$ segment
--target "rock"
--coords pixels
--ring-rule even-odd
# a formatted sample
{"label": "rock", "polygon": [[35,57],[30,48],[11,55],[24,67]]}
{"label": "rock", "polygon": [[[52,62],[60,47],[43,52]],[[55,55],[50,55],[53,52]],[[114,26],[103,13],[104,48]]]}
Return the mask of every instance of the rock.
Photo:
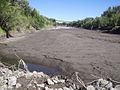
{"label": "rock", "polygon": [[38,90],[41,90],[41,88],[38,88]]}
{"label": "rock", "polygon": [[32,86],[31,82],[30,85],[29,83],[26,87],[28,88]]}
{"label": "rock", "polygon": [[105,87],[108,89],[113,87],[112,81],[111,83],[109,80],[109,82]]}
{"label": "rock", "polygon": [[19,83],[17,83],[16,86],[16,88],[20,88],[22,85]]}
{"label": "rock", "polygon": [[[81,90],[82,88],[82,87],[80,88],[79,84],[77,84],[71,79],[64,78],[57,76],[51,78],[47,75],[42,72],[35,72],[37,71],[29,72],[25,72],[22,70],[12,71],[7,68],[0,68],[0,73],[1,71],[0,78],[0,90],[13,90],[14,87],[15,90],[21,88],[19,89],[23,89],[22,84],[23,86],[22,81],[24,84],[28,82],[28,83],[25,87],[25,88],[29,88],[31,90],[35,90],[36,86],[38,87],[38,90],[44,90],[42,89],[47,90]],[[109,79],[108,81],[102,78],[95,81],[98,81],[93,83],[95,84],[92,84],[88,86],[87,85],[87,90],[96,90],[94,89],[101,90],[120,90],[120,85],[116,85],[114,89],[112,83],[112,81],[111,83]],[[17,83],[17,78],[18,80],[19,83]],[[24,77],[25,81],[23,79]],[[46,84],[47,82],[47,86]],[[32,81],[29,81],[30,80]]]}
{"label": "rock", "polygon": [[120,90],[120,89],[112,88],[109,89],[112,90]]}
{"label": "rock", "polygon": [[120,85],[116,85],[115,88],[116,90],[120,90]]}
{"label": "rock", "polygon": [[4,76],[6,74],[7,75],[11,75],[12,73],[12,71],[7,68],[0,68],[0,70]]}
{"label": "rock", "polygon": [[3,82],[4,86],[6,84],[7,86],[8,80],[4,80]]}
{"label": "rock", "polygon": [[61,80],[63,79],[59,80],[58,82],[65,83],[65,80]]}
{"label": "rock", "polygon": [[[5,65],[4,64],[0,62],[0,67],[5,67]],[[0,57],[0,59],[1,59],[1,58]]]}
{"label": "rock", "polygon": [[58,90],[64,90],[61,88],[57,88],[59,89],[55,89]]}
{"label": "rock", "polygon": [[69,89],[71,90],[75,90],[70,86]]}
{"label": "rock", "polygon": [[49,85],[54,85],[54,82],[50,79],[48,77],[47,82]]}
{"label": "rock", "polygon": [[0,86],[0,90],[6,90],[1,86]]}
{"label": "rock", "polygon": [[42,72],[38,72],[38,77],[49,77],[46,75]]}
{"label": "rock", "polygon": [[56,84],[58,83],[58,77],[56,76],[57,77],[52,77],[52,81]]}
{"label": "rock", "polygon": [[16,70],[18,71],[14,71],[14,76],[18,77],[17,78],[21,77],[25,75],[26,74],[22,71]]}
{"label": "rock", "polygon": [[113,85],[111,84],[113,83],[104,79],[98,79],[98,82],[97,83],[98,87],[103,87],[108,88],[106,89],[112,88]]}
{"label": "rock", "polygon": [[70,88],[64,87],[63,86],[63,90],[72,90]]}
{"label": "rock", "polygon": [[38,87],[40,87],[44,88],[45,86],[45,84],[37,84]]}
{"label": "rock", "polygon": [[80,89],[80,86],[78,85],[76,85],[76,89],[80,90],[78,89]]}
{"label": "rock", "polygon": [[66,82],[72,83],[73,81],[70,79],[66,79]]}
{"label": "rock", "polygon": [[45,87],[45,90],[49,90],[49,88],[47,87]]}
{"label": "rock", "polygon": [[53,79],[52,81],[56,84],[58,83],[58,81]]}
{"label": "rock", "polygon": [[4,80],[2,75],[0,78],[0,85],[1,87],[4,83]]}
{"label": "rock", "polygon": [[25,74],[26,79],[28,79],[32,77],[33,75],[33,73],[29,72]]}
{"label": "rock", "polygon": [[33,76],[36,77],[38,76],[38,73],[35,71],[33,71]]}
{"label": "rock", "polygon": [[39,78],[43,77],[47,77],[49,76],[43,73],[44,72],[39,72],[33,71],[33,76],[35,77],[39,77]]}
{"label": "rock", "polygon": [[59,80],[57,76],[52,78],[53,82],[57,84],[58,83],[65,83],[65,81],[66,80],[62,79]]}
{"label": "rock", "polygon": [[12,77],[8,77],[8,87],[10,87],[10,88],[16,85],[17,81],[17,78],[14,76],[10,76]]}
{"label": "rock", "polygon": [[73,82],[72,88],[73,86],[73,89],[76,89],[76,86]]}
{"label": "rock", "polygon": [[2,85],[4,86],[0,86],[0,90],[8,90],[7,85]]}
{"label": "rock", "polygon": [[87,90],[95,90],[95,87],[91,85],[89,85],[88,87],[87,85]]}

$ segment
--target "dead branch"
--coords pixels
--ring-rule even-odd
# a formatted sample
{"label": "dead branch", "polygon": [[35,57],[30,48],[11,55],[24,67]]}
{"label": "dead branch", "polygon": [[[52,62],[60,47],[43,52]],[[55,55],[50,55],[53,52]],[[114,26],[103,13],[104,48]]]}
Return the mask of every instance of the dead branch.
{"label": "dead branch", "polygon": [[79,83],[80,83],[86,90],[87,88],[85,84],[82,80],[78,75],[78,72],[75,72],[76,78]]}

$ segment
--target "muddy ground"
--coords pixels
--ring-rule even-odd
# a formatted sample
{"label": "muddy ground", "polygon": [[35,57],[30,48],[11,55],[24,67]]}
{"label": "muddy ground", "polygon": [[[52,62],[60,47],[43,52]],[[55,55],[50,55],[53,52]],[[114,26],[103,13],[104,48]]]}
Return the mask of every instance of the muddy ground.
{"label": "muddy ground", "polygon": [[65,74],[71,74],[76,71],[80,72],[80,77],[85,81],[90,81],[96,78],[92,75],[95,75],[101,77],[107,76],[110,77],[115,80],[120,81],[120,35],[108,34],[102,33],[95,31],[86,30],[82,29],[70,28],[65,29],[61,28],[63,29],[42,30],[38,32],[30,34],[26,34],[25,38],[15,41],[5,42],[1,44],[0,45],[0,56],[2,57],[2,61],[6,60],[11,63],[15,63],[15,60],[18,60],[15,55],[16,52],[21,58],[27,62],[32,63],[43,65],[57,69]]}

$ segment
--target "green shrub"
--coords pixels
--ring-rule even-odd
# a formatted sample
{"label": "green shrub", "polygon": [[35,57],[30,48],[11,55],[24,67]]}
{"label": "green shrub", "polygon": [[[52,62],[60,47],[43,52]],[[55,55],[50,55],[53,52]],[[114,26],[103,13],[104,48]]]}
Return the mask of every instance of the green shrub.
{"label": "green shrub", "polygon": [[26,0],[0,0],[0,27],[5,31],[7,39],[8,38],[13,36],[10,34],[10,30],[15,30],[19,31],[29,29],[30,26],[35,27],[33,28],[39,29],[45,27],[47,25],[52,25],[53,21],[52,21],[49,19],[39,14],[39,13],[36,9],[32,9],[29,5],[28,1]]}

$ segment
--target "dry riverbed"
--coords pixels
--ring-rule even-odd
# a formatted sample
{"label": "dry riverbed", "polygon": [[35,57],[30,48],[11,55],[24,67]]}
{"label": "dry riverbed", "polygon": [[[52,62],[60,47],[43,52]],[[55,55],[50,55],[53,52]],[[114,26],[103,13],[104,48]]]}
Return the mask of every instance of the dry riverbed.
{"label": "dry riverbed", "polygon": [[7,42],[0,44],[0,56],[2,57],[2,61],[6,61],[10,63],[15,63],[18,59],[15,55],[15,53],[28,63],[31,63],[43,65],[48,67],[57,69],[57,70],[63,74],[70,76],[75,72],[79,72],[79,75],[81,78],[85,83],[96,79],[93,75],[100,77],[109,77],[115,80],[120,81],[120,35],[106,34],[94,31],[84,30],[85,29],[67,28],[62,28],[60,29],[42,30],[38,32],[32,34],[28,34],[23,38],[13,42]]}

